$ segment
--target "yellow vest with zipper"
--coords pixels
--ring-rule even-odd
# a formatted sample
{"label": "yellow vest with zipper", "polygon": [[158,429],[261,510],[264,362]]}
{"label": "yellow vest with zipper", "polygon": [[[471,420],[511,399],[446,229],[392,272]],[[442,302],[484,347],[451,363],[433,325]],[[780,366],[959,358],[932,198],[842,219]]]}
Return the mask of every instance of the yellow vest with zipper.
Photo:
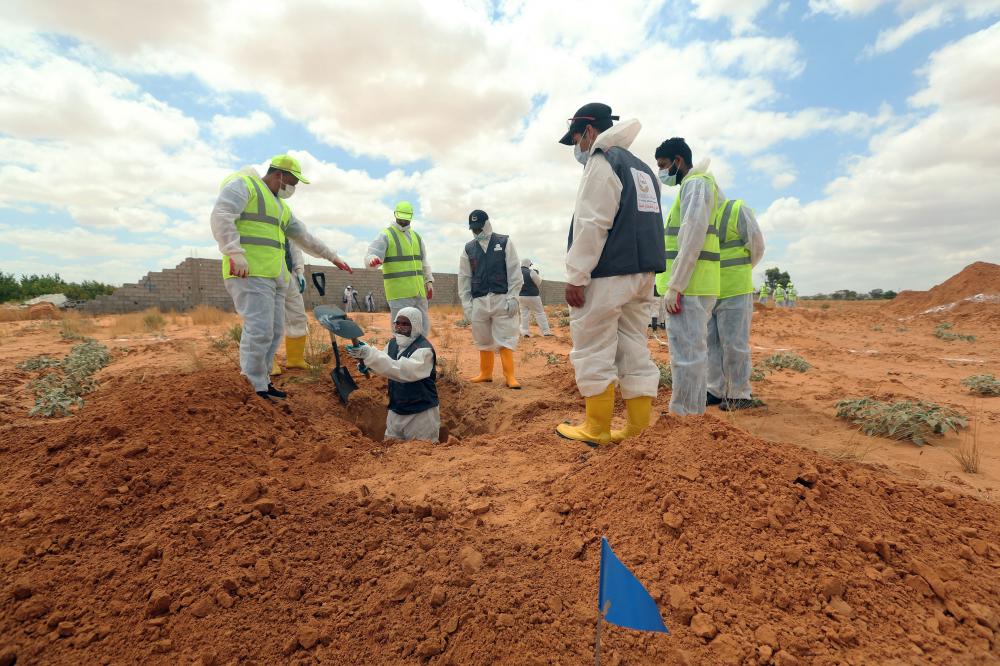
{"label": "yellow vest with zipper", "polygon": [[739,233],[738,224],[740,212],[744,204],[743,200],[736,199],[725,202],[719,217],[720,261],[720,298],[727,298],[753,292],[752,268],[749,250],[745,246],[745,241]]}

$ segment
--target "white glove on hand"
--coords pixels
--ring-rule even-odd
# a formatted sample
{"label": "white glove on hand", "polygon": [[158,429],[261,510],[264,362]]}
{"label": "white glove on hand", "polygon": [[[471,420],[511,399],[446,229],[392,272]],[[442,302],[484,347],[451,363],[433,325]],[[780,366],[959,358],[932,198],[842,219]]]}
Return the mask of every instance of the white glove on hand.
{"label": "white glove on hand", "polygon": [[357,346],[347,346],[346,350],[349,355],[355,359],[359,360],[363,360],[371,353],[371,347],[362,342]]}
{"label": "white glove on hand", "polygon": [[681,312],[681,307],[680,300],[681,294],[676,290],[672,288],[668,288],[667,293],[664,297],[666,304],[666,309],[669,314],[677,314]]}
{"label": "white glove on hand", "polygon": [[512,315],[516,313],[518,308],[518,303],[517,299],[512,297],[508,297],[505,304],[506,310],[506,315]]}
{"label": "white glove on hand", "polygon": [[244,254],[235,254],[229,256],[230,262],[230,275],[241,278],[245,278],[249,276],[249,266]]}

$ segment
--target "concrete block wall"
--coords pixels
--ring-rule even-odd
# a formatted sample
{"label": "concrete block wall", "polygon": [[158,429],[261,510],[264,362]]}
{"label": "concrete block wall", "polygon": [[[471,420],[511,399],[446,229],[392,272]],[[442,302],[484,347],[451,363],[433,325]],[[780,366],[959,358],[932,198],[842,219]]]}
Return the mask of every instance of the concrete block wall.
{"label": "concrete block wall", "polygon": [[[233,311],[233,303],[225,287],[221,272],[221,260],[188,258],[175,268],[151,272],[137,282],[123,285],[112,294],[89,301],[81,306],[84,311],[93,314],[117,314],[144,310],[153,307],[166,311],[184,311],[203,303],[229,311]],[[373,290],[377,309],[388,311],[381,273],[379,269],[355,269],[354,274],[347,274],[329,265],[307,265],[305,303],[308,310],[323,303],[341,306],[345,286],[350,283],[358,292],[359,301],[363,307],[365,294]],[[457,274],[435,273],[433,304],[458,305]],[[544,280],[540,290],[544,304],[563,304],[565,283]],[[321,298],[312,283],[311,276],[315,271],[326,275],[326,296]]]}

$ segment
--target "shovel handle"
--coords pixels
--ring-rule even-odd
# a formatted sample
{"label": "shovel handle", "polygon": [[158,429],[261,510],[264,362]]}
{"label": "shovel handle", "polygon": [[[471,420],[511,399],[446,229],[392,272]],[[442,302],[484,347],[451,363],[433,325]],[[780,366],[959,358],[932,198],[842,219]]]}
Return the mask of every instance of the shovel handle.
{"label": "shovel handle", "polygon": [[[359,361],[358,370],[367,377],[369,374],[369,370],[365,364],[363,360]],[[359,338],[352,338],[351,341],[353,346],[358,346],[362,343]]]}
{"label": "shovel handle", "polygon": [[325,273],[319,272],[312,272],[311,277],[312,281],[317,291],[321,297],[325,296],[326,280]]}

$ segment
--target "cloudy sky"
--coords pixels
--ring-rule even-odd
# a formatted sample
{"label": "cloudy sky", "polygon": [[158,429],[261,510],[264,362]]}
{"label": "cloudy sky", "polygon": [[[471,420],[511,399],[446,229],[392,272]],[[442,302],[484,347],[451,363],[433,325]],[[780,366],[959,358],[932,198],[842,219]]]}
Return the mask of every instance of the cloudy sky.
{"label": "cloudy sky", "polygon": [[[556,143],[569,117],[583,102],[602,101],[644,125],[632,151],[652,164],[655,146],[668,136],[685,136],[698,159],[708,157],[727,196],[744,198],[757,212],[769,244],[763,265],[788,269],[803,293],[849,288],[928,288],[976,260],[1000,261],[1000,0],[704,0],[588,2],[505,0],[206,2],[0,0],[0,235],[0,271],[60,273],[67,278],[127,282],[190,257],[219,257],[207,220],[220,182],[232,170],[286,151],[298,156],[313,184],[300,187],[290,202],[299,218],[355,266],[400,197],[413,201],[435,271],[456,272],[470,209],[479,208],[553,279],[562,279],[566,232],[581,171],[570,150]],[[664,207],[677,191],[664,189]]]}

